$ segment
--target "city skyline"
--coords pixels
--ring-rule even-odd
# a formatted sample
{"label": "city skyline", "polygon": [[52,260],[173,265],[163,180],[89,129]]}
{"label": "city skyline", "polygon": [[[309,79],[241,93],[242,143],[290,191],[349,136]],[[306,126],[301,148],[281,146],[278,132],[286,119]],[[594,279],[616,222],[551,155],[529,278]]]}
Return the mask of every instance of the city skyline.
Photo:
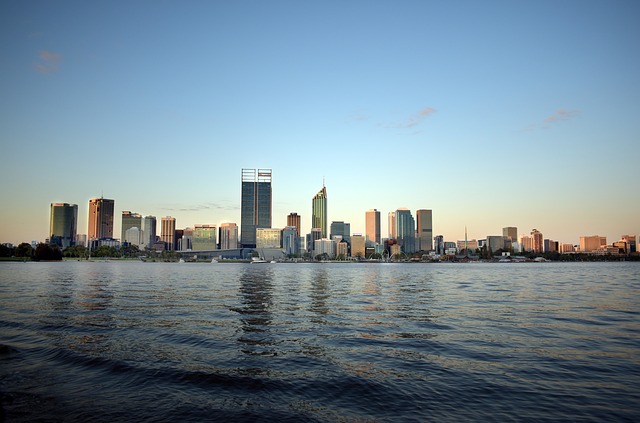
{"label": "city skyline", "polygon": [[[426,1],[301,4],[282,2],[271,4],[162,4],[144,1],[129,5],[125,14],[118,5],[72,3],[6,4],[0,17],[0,37],[5,66],[0,84],[0,165],[6,180],[0,187],[0,242],[16,243],[47,238],[51,203],[78,204],[78,233],[86,232],[89,198],[115,198],[114,217],[127,210],[158,217],[174,216],[180,229],[200,223],[240,222],[238,169],[250,167],[274,168],[272,226],[283,228],[291,211],[301,215],[303,235],[311,230],[310,200],[323,177],[329,190],[328,221],[350,222],[352,233],[365,233],[365,211],[374,207],[381,212],[381,235],[387,235],[387,214],[400,208],[433,210],[433,236],[443,234],[447,240],[462,240],[467,225],[470,239],[502,234],[502,227],[516,227],[523,235],[535,228],[556,241],[578,244],[581,236],[600,235],[612,241],[627,233],[640,233],[640,196],[633,195],[640,170],[633,158],[640,157],[640,56],[634,42],[640,38],[640,4],[633,1],[602,2],[569,0],[565,2],[457,2],[453,5]],[[114,236],[121,234],[120,219],[115,218]]]}

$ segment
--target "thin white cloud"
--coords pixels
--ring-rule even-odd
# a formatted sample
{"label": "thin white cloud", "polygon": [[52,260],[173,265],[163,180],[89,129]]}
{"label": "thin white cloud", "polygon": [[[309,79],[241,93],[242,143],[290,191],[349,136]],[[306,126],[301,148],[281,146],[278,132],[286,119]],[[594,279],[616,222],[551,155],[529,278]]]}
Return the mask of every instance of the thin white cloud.
{"label": "thin white cloud", "polygon": [[40,73],[46,74],[56,72],[63,57],[60,54],[44,50],[38,52],[39,61],[34,65],[36,70]]}
{"label": "thin white cloud", "polygon": [[561,108],[557,110],[546,118],[541,122],[530,124],[520,130],[520,132],[530,132],[541,129],[549,129],[552,125],[556,125],[561,122],[565,122],[575,118],[580,115],[580,111],[576,110],[566,110]]}
{"label": "thin white cloud", "polygon": [[398,123],[392,123],[385,126],[389,128],[400,129],[412,128],[423,122],[429,116],[436,112],[436,109],[429,107],[425,107],[417,113],[409,117],[406,121]]}

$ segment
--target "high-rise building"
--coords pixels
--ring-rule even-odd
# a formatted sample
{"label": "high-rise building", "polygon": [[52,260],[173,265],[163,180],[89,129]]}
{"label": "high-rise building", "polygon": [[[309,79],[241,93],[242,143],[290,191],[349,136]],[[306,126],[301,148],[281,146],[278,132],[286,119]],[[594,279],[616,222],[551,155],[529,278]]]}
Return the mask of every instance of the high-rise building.
{"label": "high-rise building", "polygon": [[351,238],[351,256],[354,257],[365,258],[366,247],[365,245],[366,237],[361,234],[354,234]]}
{"label": "high-rise building", "polygon": [[50,242],[57,245],[62,248],[66,248],[75,245],[77,233],[77,214],[78,208],[76,204],[60,203],[51,203],[50,208],[50,228],[49,232]]}
{"label": "high-rise building", "polygon": [[191,248],[194,250],[213,250],[217,249],[217,230],[216,225],[208,224],[196,224],[191,232]]}
{"label": "high-rise building", "polygon": [[156,217],[149,215],[150,216],[145,216],[142,225],[143,225],[142,232],[143,240],[143,244],[148,248],[152,248],[156,240],[156,236],[157,224]]}
{"label": "high-rise building", "polygon": [[238,228],[236,223],[222,223],[219,229],[220,249],[234,249],[238,248]]}
{"label": "high-rise building", "polygon": [[436,254],[440,255],[444,254],[444,239],[443,235],[438,235],[434,237],[434,245]]}
{"label": "high-rise building", "polygon": [[327,196],[326,187],[323,185],[322,189],[313,197],[312,202],[312,228],[320,228],[321,232],[322,238],[327,238]]}
{"label": "high-rise building", "polygon": [[366,217],[365,228],[366,240],[374,244],[380,244],[381,240],[380,221],[380,212],[375,209],[371,209],[366,212],[365,217]]}
{"label": "high-rise building", "polygon": [[580,237],[580,252],[593,252],[598,250],[602,246],[607,246],[606,237],[603,237],[596,235],[592,236],[584,236]]}
{"label": "high-rise building", "polygon": [[432,238],[433,240],[432,217],[432,210],[422,209],[416,211],[416,219],[417,245],[415,246],[416,250],[425,251],[431,251],[433,248]]}
{"label": "high-rise building", "polygon": [[175,248],[176,232],[176,219],[170,216],[161,218],[161,241],[164,242],[166,250],[173,251],[176,247]]}
{"label": "high-rise building", "polygon": [[409,209],[402,208],[395,211],[395,226],[396,238],[403,252],[408,254],[415,252],[415,221]]}
{"label": "high-rise building", "polygon": [[256,248],[256,228],[271,228],[272,222],[272,173],[271,169],[242,169],[241,223],[241,243],[243,247],[252,248]]}
{"label": "high-rise building", "polygon": [[287,226],[290,227],[295,227],[296,229],[296,237],[300,237],[301,216],[299,215],[295,212],[291,212],[287,217]]}
{"label": "high-rise building", "polygon": [[543,234],[539,231],[537,229],[533,229],[531,233],[531,235],[533,243],[533,249],[534,253],[541,253],[544,251],[544,247]]}
{"label": "high-rise building", "polygon": [[299,240],[300,238],[297,234],[297,227],[293,226],[286,226],[282,231],[281,240],[282,238],[282,247],[287,255],[295,255],[299,254],[300,250]]}
{"label": "high-rise building", "polygon": [[94,198],[89,200],[88,236],[89,240],[108,239],[113,238],[113,231],[114,213],[115,201],[111,199],[106,199],[102,198]]}
{"label": "high-rise building", "polygon": [[388,230],[389,238],[392,239],[396,239],[397,235],[396,230],[396,213],[394,212],[389,212],[388,215]]}
{"label": "high-rise building", "polygon": [[307,248],[307,252],[311,254],[313,258],[313,248],[314,250],[315,241],[320,239],[322,238],[321,234],[322,234],[321,228],[312,228],[310,234],[307,235],[307,240],[306,244]]}
{"label": "high-rise building", "polygon": [[133,228],[137,228],[141,231],[143,230],[142,225],[142,216],[137,213],[133,213],[130,211],[122,211],[122,218],[121,239],[121,243],[128,242],[138,245],[139,240],[134,241],[127,239],[126,234],[126,230]]}
{"label": "high-rise building", "polygon": [[339,236],[348,243],[350,243],[350,223],[346,223],[342,221],[333,221],[330,226],[330,239],[332,239],[336,236]]}
{"label": "high-rise building", "polygon": [[533,237],[528,235],[522,235],[520,239],[520,243],[521,249],[524,253],[525,252],[533,251]]}
{"label": "high-rise building", "polygon": [[511,240],[512,242],[516,242],[518,241],[517,232],[517,228],[515,227],[504,227],[503,230],[503,236],[505,239],[507,238]]}
{"label": "high-rise building", "polygon": [[274,249],[281,248],[282,243],[281,239],[282,231],[276,228],[256,228],[256,249]]}
{"label": "high-rise building", "polygon": [[633,253],[637,252],[637,247],[636,242],[637,238],[636,235],[622,235],[620,240],[627,242],[628,246],[628,253]]}

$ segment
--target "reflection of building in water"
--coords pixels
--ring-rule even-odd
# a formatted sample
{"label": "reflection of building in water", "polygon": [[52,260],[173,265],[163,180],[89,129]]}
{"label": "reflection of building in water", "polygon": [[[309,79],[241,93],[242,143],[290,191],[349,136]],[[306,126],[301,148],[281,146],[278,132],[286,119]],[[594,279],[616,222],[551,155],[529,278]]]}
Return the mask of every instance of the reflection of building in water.
{"label": "reflection of building in water", "polygon": [[270,311],[273,302],[272,295],[273,290],[272,277],[272,271],[266,264],[248,267],[240,276],[240,293],[242,306],[234,310],[240,314],[242,334],[238,340],[243,346],[243,353],[261,355],[268,354],[276,354],[272,347],[276,343],[271,334],[272,313]]}

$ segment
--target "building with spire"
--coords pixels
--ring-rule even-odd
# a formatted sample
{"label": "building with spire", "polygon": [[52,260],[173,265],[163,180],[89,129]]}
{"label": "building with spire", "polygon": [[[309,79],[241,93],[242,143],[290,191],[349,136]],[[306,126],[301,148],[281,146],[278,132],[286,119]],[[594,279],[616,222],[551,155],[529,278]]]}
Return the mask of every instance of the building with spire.
{"label": "building with spire", "polygon": [[312,228],[319,228],[321,231],[321,238],[327,238],[327,193],[326,188],[323,181],[323,186],[321,190],[313,197],[312,202]]}
{"label": "building with spire", "polygon": [[102,198],[94,198],[89,200],[88,233],[88,237],[89,241],[103,239],[109,239],[113,238],[113,229],[114,215],[115,201],[111,199],[106,199]]}

